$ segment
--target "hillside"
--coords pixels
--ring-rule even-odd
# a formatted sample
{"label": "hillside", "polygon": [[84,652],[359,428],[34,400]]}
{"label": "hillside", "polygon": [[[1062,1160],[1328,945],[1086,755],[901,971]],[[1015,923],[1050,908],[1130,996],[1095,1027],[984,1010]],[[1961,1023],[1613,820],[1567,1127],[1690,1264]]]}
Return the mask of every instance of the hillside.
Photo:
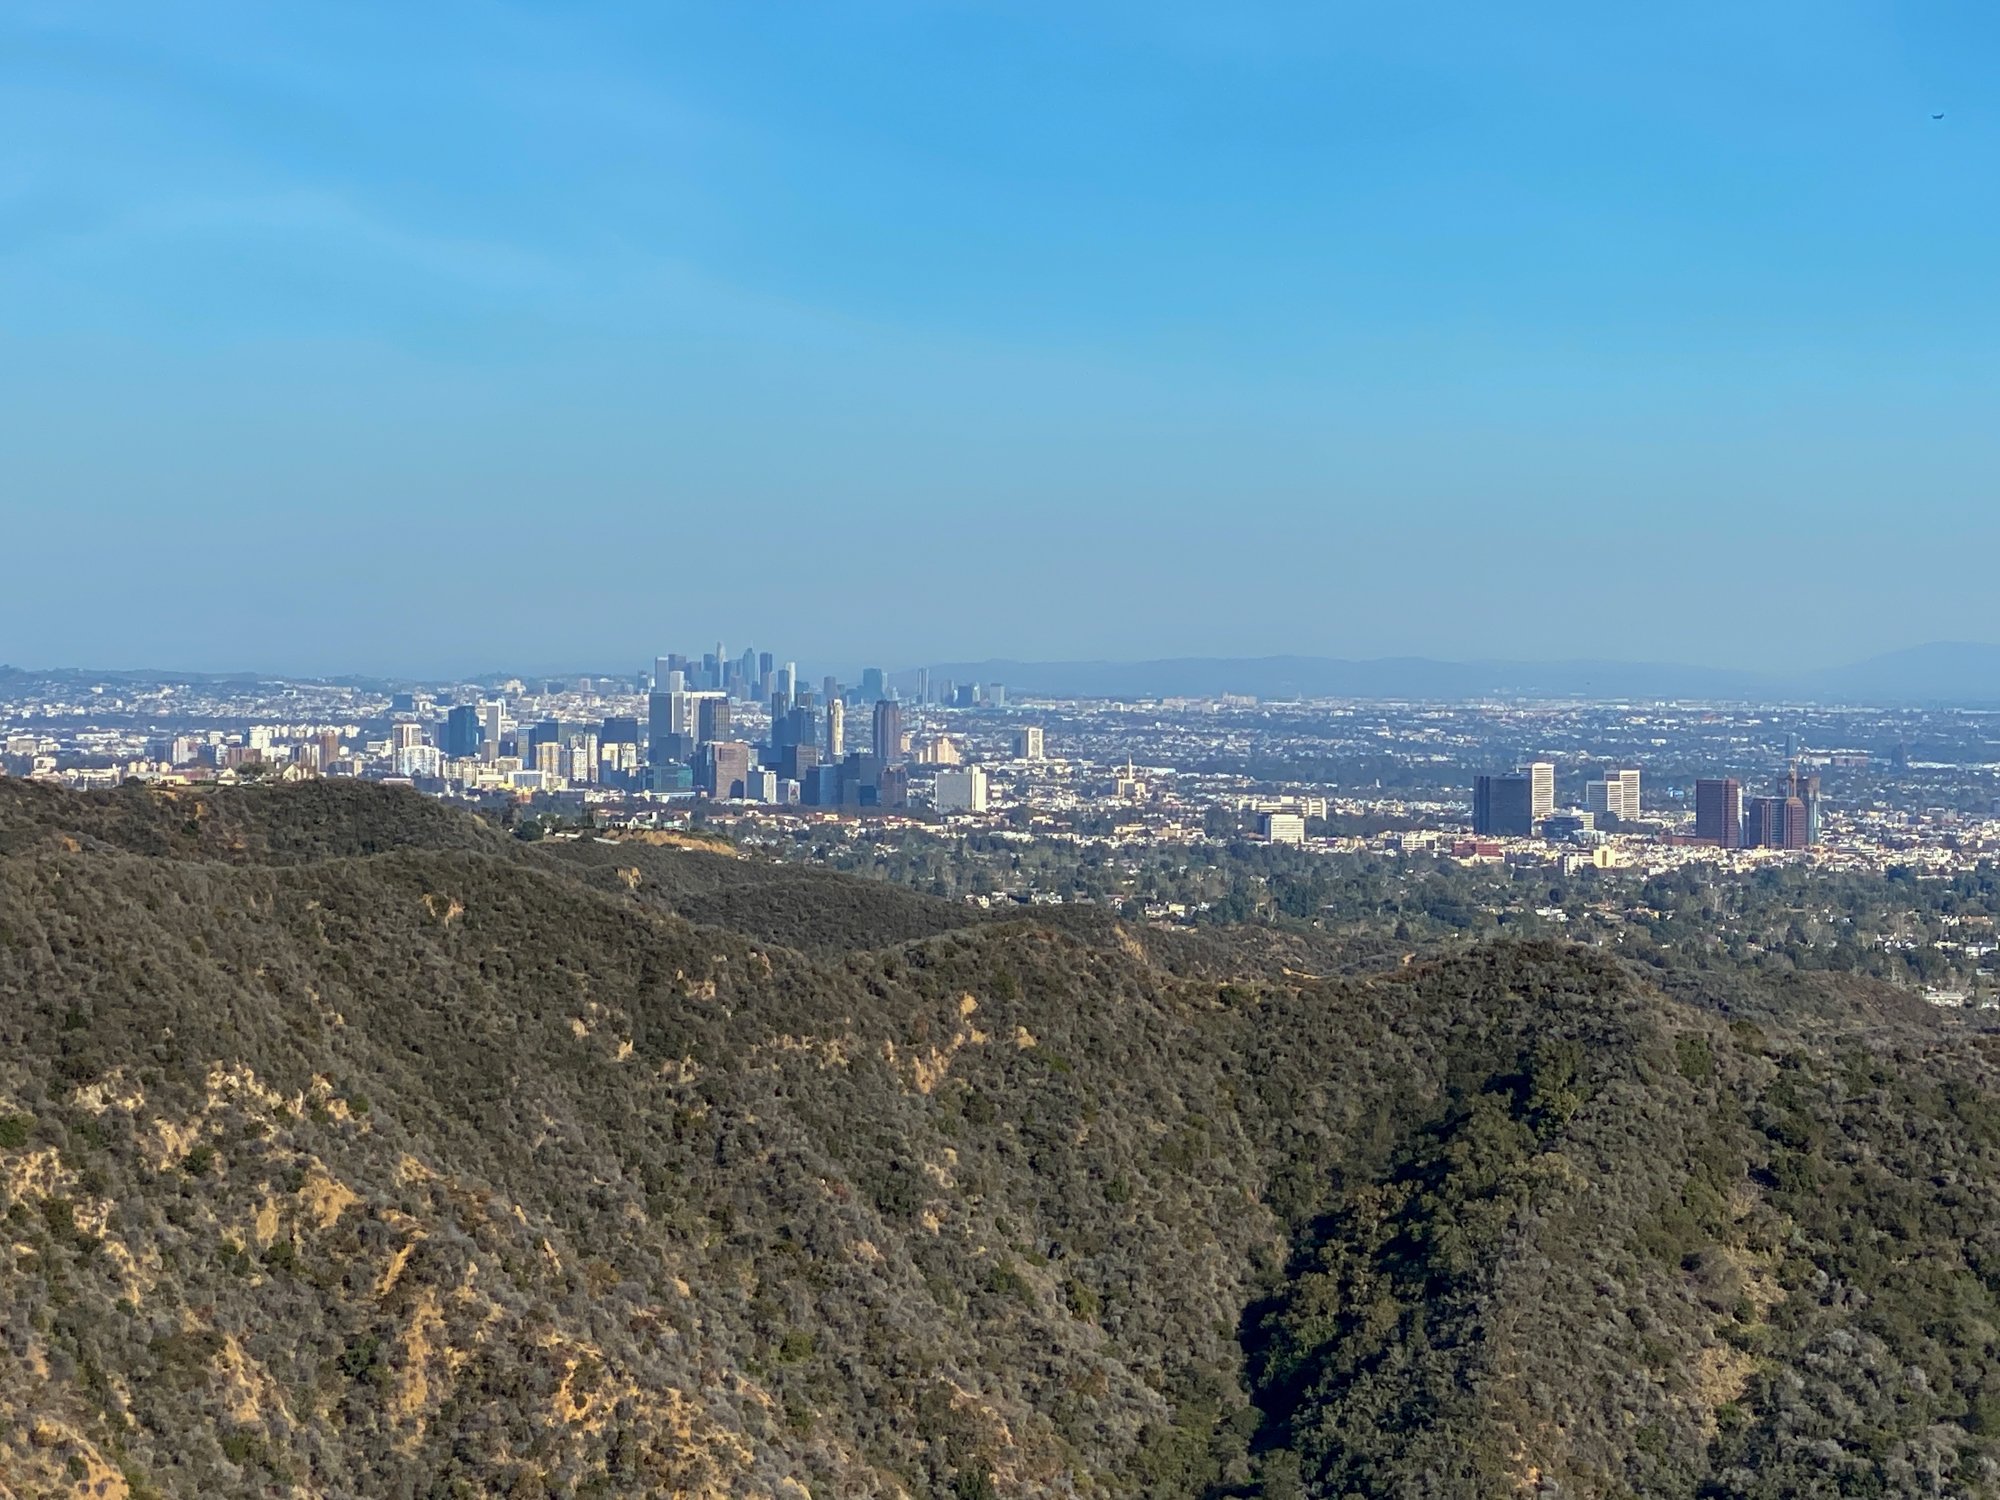
{"label": "hillside", "polygon": [[754,939],[809,950],[871,948],[938,935],[976,922],[967,907],[883,882],[845,878],[805,866],[727,857],[699,850],[652,846],[639,841],[588,838],[548,841],[534,851],[601,890],[626,890],[640,901],[700,924],[720,926]]}
{"label": "hillside", "polygon": [[1732,1496],[2000,1494],[2000,1084],[1993,1043],[1860,982],[1642,973],[1566,947],[1498,945],[1424,954],[1373,973],[1307,967],[1266,933],[1204,935],[1198,948],[1108,921],[978,921],[906,892],[690,851],[522,844],[408,794],[333,785],[74,797],[0,780],[0,1492],[16,1495],[885,1495]]}
{"label": "hillside", "polygon": [[79,794],[29,780],[0,777],[0,856],[57,848],[75,852],[112,850],[152,857],[238,864],[287,865],[345,856],[364,856],[402,848],[478,850],[493,853],[509,849],[509,840],[489,825],[408,790],[340,780],[313,780],[287,786],[279,796],[260,796],[250,789],[212,790],[127,783],[115,791]]}

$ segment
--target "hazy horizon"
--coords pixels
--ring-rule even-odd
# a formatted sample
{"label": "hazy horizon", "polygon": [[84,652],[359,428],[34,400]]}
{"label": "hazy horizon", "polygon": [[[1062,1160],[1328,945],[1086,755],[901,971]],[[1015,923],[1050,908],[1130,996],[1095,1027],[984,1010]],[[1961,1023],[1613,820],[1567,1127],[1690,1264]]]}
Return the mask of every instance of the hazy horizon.
{"label": "hazy horizon", "polygon": [[[1505,667],[1546,668],[1608,666],[1745,676],[1782,675],[1746,661],[1699,662],[1604,656],[1511,657],[1498,654],[1435,656],[1414,653],[1363,657],[1280,650],[1238,654],[1119,657],[1103,655],[1039,658],[999,650],[956,658],[861,655],[850,659],[798,656],[789,641],[754,637],[724,642],[734,656],[747,647],[774,652],[781,661],[796,660],[803,681],[831,673],[849,681],[866,666],[879,666],[893,674],[943,666],[1060,668],[1072,666],[1111,669],[1178,663],[1252,664],[1269,662],[1342,663],[1365,667],[1405,663],[1438,667]],[[623,677],[649,667],[654,657],[670,650],[702,649],[702,640],[661,642],[658,651],[636,651],[628,664],[603,660],[523,660],[412,669],[352,663],[327,670],[311,670],[279,661],[222,661],[208,666],[180,661],[105,661],[35,662],[0,660],[0,669],[27,673],[184,674],[199,677],[254,676],[275,679],[355,678],[420,682],[474,681],[497,677]],[[1990,652],[2000,661],[2000,642],[1931,641],[1842,660],[1797,662],[1796,671],[1809,675],[1868,665],[1912,654],[1963,650]]]}

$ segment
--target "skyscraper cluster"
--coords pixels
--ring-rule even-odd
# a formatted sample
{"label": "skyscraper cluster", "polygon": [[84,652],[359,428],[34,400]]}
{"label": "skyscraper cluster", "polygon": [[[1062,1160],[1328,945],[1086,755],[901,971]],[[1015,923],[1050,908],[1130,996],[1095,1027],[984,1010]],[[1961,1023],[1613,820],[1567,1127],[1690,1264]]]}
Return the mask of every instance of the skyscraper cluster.
{"label": "skyscraper cluster", "polygon": [[1779,794],[1752,797],[1746,802],[1740,782],[1733,778],[1701,780],[1696,785],[1696,838],[1725,849],[1804,849],[1819,843],[1822,830],[1822,802],[1819,776],[1804,772],[1795,760],[1788,770],[1784,788]]}
{"label": "skyscraper cluster", "polygon": [[[1481,775],[1475,778],[1474,833],[1491,837],[1530,837],[1554,816],[1557,803],[1554,764],[1539,760],[1511,773]],[[1585,785],[1585,808],[1594,827],[1609,829],[1638,818],[1640,811],[1640,771],[1628,768],[1611,772]]]}
{"label": "skyscraper cluster", "polygon": [[[673,653],[656,659],[649,687],[647,787],[659,791],[698,790],[712,797],[801,803],[816,806],[900,806],[907,800],[906,749],[901,708],[881,667],[864,668],[859,688],[845,689],[830,675],[816,691],[802,684],[795,662],[777,662],[771,653],[748,650],[732,661],[720,645],[698,662]],[[761,744],[738,736],[733,705],[754,697],[768,707],[768,732]],[[869,714],[869,750],[848,752],[846,726],[849,709]]]}
{"label": "skyscraper cluster", "polygon": [[[512,722],[504,698],[451,706],[432,746],[424,743],[422,726],[408,725],[416,743],[393,745],[397,774],[461,780],[518,790],[551,791],[593,785],[628,791],[705,794],[714,798],[851,808],[907,806],[909,764],[952,765],[959,759],[957,743],[934,733],[913,744],[904,690],[914,690],[916,702],[1005,703],[1003,684],[959,686],[918,669],[893,681],[882,667],[866,666],[852,688],[830,675],[810,687],[794,663],[751,648],[732,656],[720,641],[711,652],[662,654],[631,680],[644,702],[644,714],[606,717],[600,723]],[[1017,755],[1034,760],[1044,755],[1038,727],[1016,738]],[[394,711],[415,713],[411,697]]]}
{"label": "skyscraper cluster", "polygon": [[1634,768],[1611,772],[1602,778],[1585,783],[1585,809],[1599,819],[1610,820],[1609,827],[1621,821],[1636,821],[1640,815],[1640,772]]}
{"label": "skyscraper cluster", "polygon": [[[1491,837],[1532,837],[1536,832],[1573,834],[1587,829],[1612,830],[1637,822],[1641,816],[1641,775],[1637,769],[1618,769],[1585,783],[1583,813],[1557,815],[1553,764],[1537,761],[1512,773],[1479,775],[1474,782],[1473,817],[1475,833]],[[1744,799],[1742,784],[1734,778],[1703,778],[1695,784],[1696,842],[1726,849],[1805,849],[1821,841],[1822,808],[1819,776],[1804,772],[1794,760],[1781,793]]]}

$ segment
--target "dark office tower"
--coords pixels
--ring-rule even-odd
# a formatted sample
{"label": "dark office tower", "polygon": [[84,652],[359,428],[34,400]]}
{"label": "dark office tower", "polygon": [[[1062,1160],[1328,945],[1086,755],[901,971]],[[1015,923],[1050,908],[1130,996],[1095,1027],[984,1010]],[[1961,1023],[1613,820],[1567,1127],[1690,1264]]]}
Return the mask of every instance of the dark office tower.
{"label": "dark office tower", "polygon": [[738,741],[717,741],[704,746],[702,751],[703,773],[702,785],[712,798],[719,800],[743,797],[752,762],[751,748],[747,743]]}
{"label": "dark office tower", "polygon": [[776,663],[773,653],[766,651],[758,653],[757,660],[757,668],[760,679],[768,681],[772,678],[776,669]]}
{"label": "dark office tower", "polygon": [[722,685],[722,663],[718,653],[709,653],[704,655],[702,666],[701,687],[705,690],[718,690]]}
{"label": "dark office tower", "polygon": [[873,702],[882,700],[886,695],[886,681],[883,669],[876,667],[868,667],[863,669],[860,682],[860,691],[863,702]]}
{"label": "dark office tower", "polygon": [[738,696],[752,699],[765,696],[760,686],[759,657],[755,649],[747,649],[737,661]]}
{"label": "dark office tower", "polygon": [[879,774],[876,801],[878,806],[885,808],[904,809],[909,806],[909,770],[907,766],[884,766]]}
{"label": "dark office tower", "polygon": [[451,708],[447,716],[442,747],[446,757],[452,759],[466,759],[478,755],[483,730],[477,705],[462,705]]}
{"label": "dark office tower", "polygon": [[[1804,807],[1805,847],[1818,845],[1821,835],[1821,788],[1819,775],[1804,773],[1795,761],[1791,766],[1788,778],[1788,795],[1801,801]],[[1795,847],[1788,842],[1787,847]]]}
{"label": "dark office tower", "polygon": [[600,745],[625,744],[636,745],[640,743],[639,720],[634,716],[614,716],[603,719],[599,733]]}
{"label": "dark office tower", "polygon": [[415,694],[408,692],[398,692],[392,694],[390,708],[392,713],[410,713],[415,711]]}
{"label": "dark office tower", "polygon": [[893,700],[884,698],[875,703],[873,723],[873,751],[877,762],[885,767],[902,761],[902,714],[900,704]]}
{"label": "dark office tower", "polygon": [[787,737],[790,744],[816,747],[819,742],[820,732],[819,715],[807,696],[807,701],[797,704],[787,712],[788,733]]}
{"label": "dark office tower", "polygon": [[1713,840],[1722,848],[1731,849],[1743,847],[1743,801],[1740,783],[1732,778],[1698,780],[1696,786],[1696,835],[1702,839]]}
{"label": "dark office tower", "polygon": [[523,758],[531,769],[536,761],[536,752],[542,743],[561,743],[562,733],[560,723],[554,720],[543,720],[530,728]]}
{"label": "dark office tower", "polygon": [[1788,850],[1802,850],[1808,847],[1810,842],[1807,804],[1800,796],[1792,795],[1783,800],[1782,847]]}
{"label": "dark office tower", "polygon": [[730,702],[727,697],[705,697],[698,700],[696,735],[697,745],[726,740],[731,735],[732,721]]}
{"label": "dark office tower", "polygon": [[1475,779],[1474,826],[1476,834],[1503,837],[1529,837],[1533,831],[1533,780],[1528,774],[1509,775],[1480,775]]}
{"label": "dark office tower", "polygon": [[840,780],[841,802],[844,807],[878,807],[882,767],[878,758],[868,753],[856,752],[845,757],[842,763]]}
{"label": "dark office tower", "polygon": [[819,731],[817,715],[808,703],[784,708],[782,696],[773,695],[769,742],[770,753],[765,760],[765,764],[774,767],[780,764],[786,751],[802,745],[816,749]]}
{"label": "dark office tower", "polygon": [[673,757],[669,753],[671,737],[675,727],[673,720],[673,693],[657,689],[648,696],[648,745],[647,764],[653,766],[667,765]]}
{"label": "dark office tower", "polygon": [[797,699],[805,695],[799,683],[796,663],[786,662],[777,672],[774,691],[790,700]]}
{"label": "dark office tower", "polygon": [[805,805],[816,807],[836,807],[842,804],[842,768],[839,764],[814,766],[801,781],[802,799]]}
{"label": "dark office tower", "polygon": [[1785,848],[1785,830],[1786,798],[1773,796],[1761,796],[1748,800],[1744,822],[1744,848]]}
{"label": "dark office tower", "polygon": [[915,670],[915,696],[918,704],[928,704],[930,700],[930,691],[929,672],[927,667],[920,667]]}

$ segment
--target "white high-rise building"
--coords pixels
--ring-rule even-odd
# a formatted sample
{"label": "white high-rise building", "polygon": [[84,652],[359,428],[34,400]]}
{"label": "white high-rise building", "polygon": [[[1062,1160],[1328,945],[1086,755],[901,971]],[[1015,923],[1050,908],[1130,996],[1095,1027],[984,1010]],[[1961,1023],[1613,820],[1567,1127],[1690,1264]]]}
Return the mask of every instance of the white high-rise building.
{"label": "white high-rise building", "polygon": [[827,763],[838,764],[844,756],[844,704],[838,696],[828,698],[826,719],[826,741]]}
{"label": "white high-rise building", "polygon": [[1274,811],[1261,814],[1259,818],[1259,830],[1262,837],[1267,843],[1303,845],[1306,835],[1306,823],[1304,817],[1294,812]]}
{"label": "white high-rise building", "polygon": [[1640,772],[1634,768],[1608,773],[1602,780],[1594,780],[1586,784],[1586,809],[1595,815],[1612,817],[1623,821],[1636,820],[1640,814]]}
{"label": "white high-rise building", "polygon": [[1014,759],[1038,761],[1045,759],[1044,732],[1042,726],[1026,726],[1014,733]]}
{"label": "white high-rise building", "polygon": [[437,747],[419,743],[395,747],[393,754],[394,773],[400,776],[419,776],[435,778],[441,774],[441,753]]}
{"label": "white high-rise building", "polygon": [[1555,769],[1552,763],[1537,760],[1527,767],[1531,782],[1531,817],[1535,820],[1546,818],[1553,812],[1555,804]]}
{"label": "white high-rise building", "polygon": [[934,780],[933,807],[940,812],[985,813],[988,809],[988,780],[984,769],[975,765],[953,770],[940,771]]}

